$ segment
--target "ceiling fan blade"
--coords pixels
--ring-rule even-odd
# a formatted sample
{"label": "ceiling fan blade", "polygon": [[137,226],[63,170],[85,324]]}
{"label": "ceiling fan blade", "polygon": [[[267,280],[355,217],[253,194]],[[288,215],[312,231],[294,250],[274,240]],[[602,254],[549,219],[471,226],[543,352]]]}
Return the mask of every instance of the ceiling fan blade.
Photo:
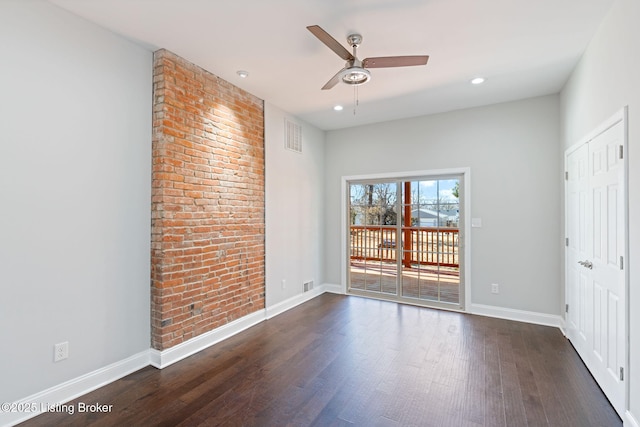
{"label": "ceiling fan blade", "polygon": [[365,58],[362,62],[364,68],[379,68],[396,67],[411,66],[426,65],[429,58],[429,56],[424,55],[422,56],[404,56],[382,57]]}
{"label": "ceiling fan blade", "polygon": [[319,39],[323,43],[342,58],[347,61],[354,59],[353,55],[343,46],[324,30],[317,25],[313,25],[306,28]]}
{"label": "ceiling fan blade", "polygon": [[332,88],[340,81],[341,75],[346,68],[346,67],[336,73],[321,89],[323,90],[327,90]]}

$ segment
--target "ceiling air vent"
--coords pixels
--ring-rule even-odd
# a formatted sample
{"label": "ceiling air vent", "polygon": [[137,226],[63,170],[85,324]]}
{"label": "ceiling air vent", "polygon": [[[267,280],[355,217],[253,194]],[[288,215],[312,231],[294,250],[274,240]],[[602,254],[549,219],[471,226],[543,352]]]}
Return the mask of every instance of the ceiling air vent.
{"label": "ceiling air vent", "polygon": [[298,124],[285,119],[285,147],[286,149],[300,153],[302,152],[302,126]]}

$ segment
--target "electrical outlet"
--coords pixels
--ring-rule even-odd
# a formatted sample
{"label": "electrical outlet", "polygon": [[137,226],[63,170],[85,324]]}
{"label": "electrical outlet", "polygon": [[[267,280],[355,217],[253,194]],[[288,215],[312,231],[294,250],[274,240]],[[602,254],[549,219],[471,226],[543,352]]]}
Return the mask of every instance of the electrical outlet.
{"label": "electrical outlet", "polygon": [[492,284],[491,285],[491,293],[494,294],[498,294],[499,292],[499,284],[494,284],[496,283]]}
{"label": "electrical outlet", "polygon": [[58,362],[62,360],[67,359],[69,355],[69,343],[67,342],[62,342],[64,343],[55,344],[54,349],[54,362]]}
{"label": "electrical outlet", "polygon": [[284,289],[286,288],[286,280],[284,279],[282,279],[281,284],[281,288]]}

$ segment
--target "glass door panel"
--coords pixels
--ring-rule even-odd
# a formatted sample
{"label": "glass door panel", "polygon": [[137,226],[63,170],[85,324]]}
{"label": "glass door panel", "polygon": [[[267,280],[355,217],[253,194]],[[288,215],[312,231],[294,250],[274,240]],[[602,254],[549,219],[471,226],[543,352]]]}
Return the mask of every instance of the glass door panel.
{"label": "glass door panel", "polygon": [[397,274],[397,213],[396,209],[397,197],[397,184],[393,182],[377,182],[375,183],[353,184],[349,185],[350,217],[350,289],[396,295],[398,287]]}
{"label": "glass door panel", "polygon": [[408,219],[403,222],[402,232],[408,242],[404,249],[402,277],[402,296],[445,303],[459,303],[460,291],[458,250],[459,216],[460,209],[458,196],[459,178],[452,179],[436,179],[415,181],[405,184],[403,211]]}

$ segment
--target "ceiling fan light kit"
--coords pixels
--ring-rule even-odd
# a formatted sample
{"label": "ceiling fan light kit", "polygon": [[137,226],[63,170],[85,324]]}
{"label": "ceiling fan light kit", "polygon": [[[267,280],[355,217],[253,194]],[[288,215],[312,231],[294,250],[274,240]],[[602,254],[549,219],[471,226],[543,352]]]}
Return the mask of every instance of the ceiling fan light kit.
{"label": "ceiling fan light kit", "polygon": [[369,81],[371,76],[370,72],[364,68],[358,67],[352,67],[343,69],[340,75],[343,82],[349,85],[360,85],[365,83]]}

